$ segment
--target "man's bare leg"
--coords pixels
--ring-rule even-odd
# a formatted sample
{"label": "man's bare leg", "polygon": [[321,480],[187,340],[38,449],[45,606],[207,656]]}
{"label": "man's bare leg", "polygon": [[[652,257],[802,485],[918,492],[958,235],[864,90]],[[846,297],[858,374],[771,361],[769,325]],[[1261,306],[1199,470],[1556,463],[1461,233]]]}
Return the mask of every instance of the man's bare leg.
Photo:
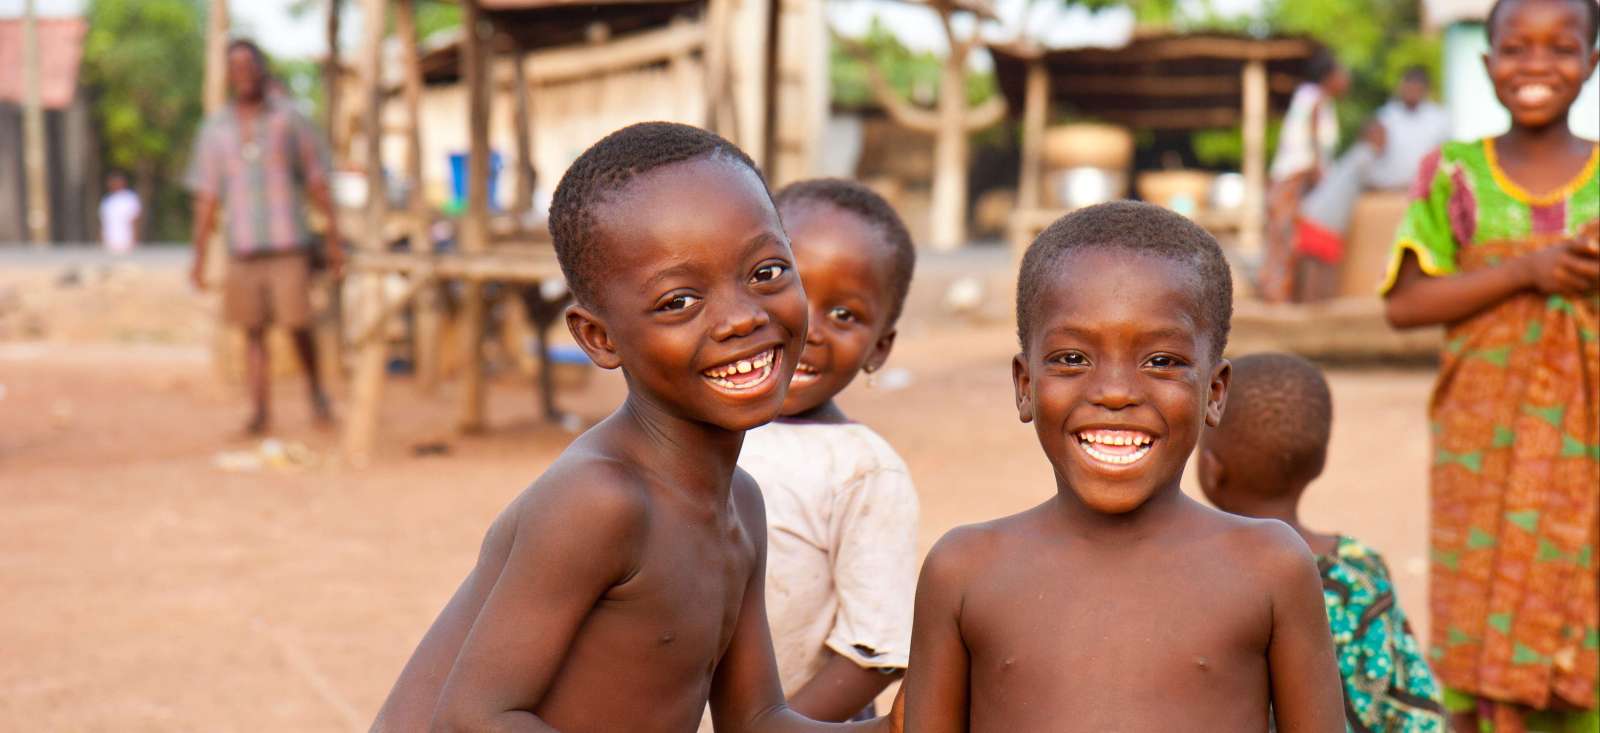
{"label": "man's bare leg", "polygon": [[293,330],[293,340],[303,369],[308,380],[309,394],[314,420],[321,425],[329,425],[334,421],[330,402],[321,384],[316,355],[316,345],[313,331],[309,328]]}
{"label": "man's bare leg", "polygon": [[254,406],[254,412],[244,431],[247,435],[254,436],[265,433],[269,425],[269,397],[268,356],[266,340],[266,332],[264,328],[254,328],[246,330],[246,380]]}

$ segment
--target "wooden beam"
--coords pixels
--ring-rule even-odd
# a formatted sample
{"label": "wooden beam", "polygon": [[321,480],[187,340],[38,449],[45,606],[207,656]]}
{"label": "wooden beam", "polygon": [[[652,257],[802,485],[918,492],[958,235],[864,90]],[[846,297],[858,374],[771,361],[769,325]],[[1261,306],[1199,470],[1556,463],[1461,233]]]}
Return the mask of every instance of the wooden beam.
{"label": "wooden beam", "polygon": [[1241,114],[1243,121],[1243,173],[1245,180],[1245,200],[1241,215],[1238,241],[1239,253],[1248,257],[1259,256],[1263,248],[1267,178],[1267,149],[1268,97],[1266,68],[1263,61],[1252,61],[1245,66],[1241,75],[1244,91]]}
{"label": "wooden beam", "polygon": [[47,144],[45,130],[41,83],[41,63],[37,29],[37,17],[34,0],[25,0],[22,25],[24,100],[24,153],[27,189],[25,220],[30,240],[36,248],[47,246],[51,239],[49,181],[50,177],[46,161]]}
{"label": "wooden beam", "polygon": [[1035,60],[1028,64],[1022,124],[1021,176],[1019,182],[1017,206],[1022,209],[1033,209],[1042,205],[1043,141],[1048,120],[1050,73],[1043,61]]}
{"label": "wooden beam", "polygon": [[[432,254],[430,218],[424,190],[424,170],[421,134],[420,108],[424,82],[421,64],[420,38],[416,22],[416,6],[419,0],[400,0],[396,5],[396,32],[401,42],[404,67],[403,92],[406,120],[407,178],[410,183],[408,206],[410,224],[409,251],[420,254]],[[413,356],[418,387],[426,393],[434,390],[438,384],[442,325],[442,306],[437,288],[430,285],[421,289],[413,301]]]}
{"label": "wooden beam", "polygon": [[702,25],[690,23],[673,23],[661,29],[640,32],[613,39],[602,45],[578,45],[531,52],[523,57],[522,66],[527,83],[535,85],[556,84],[629,70],[639,67],[668,61],[675,57],[707,48],[707,31]]}
{"label": "wooden beam", "polygon": [[[1181,75],[1152,75],[1138,76],[1131,68],[1127,74],[1081,74],[1055,75],[1053,84],[1064,92],[1076,97],[1094,95],[1121,97],[1145,97],[1168,98],[1235,96],[1242,94],[1244,81],[1236,74]],[[1291,93],[1300,81],[1289,74],[1272,74],[1270,80],[1272,89],[1281,93]]]}
{"label": "wooden beam", "polygon": [[[489,168],[490,72],[488,59],[485,22],[479,0],[462,0],[463,16],[462,64],[468,93],[469,135],[469,155],[466,212],[461,222],[460,237],[462,250],[473,254],[485,252],[488,246],[489,200],[487,186]],[[485,425],[486,399],[481,348],[486,310],[481,284],[470,281],[464,289],[459,331],[463,352],[463,381],[458,418],[458,428],[465,433],[481,432]]]}
{"label": "wooden beam", "polygon": [[534,284],[561,277],[561,271],[553,250],[546,248],[526,248],[521,251],[500,251],[474,254],[470,253],[424,254],[401,252],[355,252],[350,264],[352,272],[405,274],[409,276],[426,275],[438,278],[471,282],[501,282]]}
{"label": "wooden beam", "polygon": [[526,55],[519,49],[514,51],[512,100],[513,104],[513,132],[517,157],[513,206],[510,211],[518,221],[525,221],[532,209],[532,200],[536,183],[533,160],[532,125],[532,91],[526,77]]}
{"label": "wooden beam", "polygon": [[[363,50],[365,158],[367,184],[366,223],[361,249],[380,252],[384,247],[383,224],[387,199],[382,168],[380,122],[383,103],[382,82],[382,55],[388,0],[362,0],[363,25],[367,32]],[[387,357],[387,343],[380,337],[357,339],[358,354],[353,376],[351,411],[346,423],[344,445],[346,455],[355,465],[365,465],[375,446]],[[364,330],[381,334],[387,321],[387,312],[382,298],[383,276],[367,273],[357,285],[360,305],[355,314],[358,321],[365,320]]]}

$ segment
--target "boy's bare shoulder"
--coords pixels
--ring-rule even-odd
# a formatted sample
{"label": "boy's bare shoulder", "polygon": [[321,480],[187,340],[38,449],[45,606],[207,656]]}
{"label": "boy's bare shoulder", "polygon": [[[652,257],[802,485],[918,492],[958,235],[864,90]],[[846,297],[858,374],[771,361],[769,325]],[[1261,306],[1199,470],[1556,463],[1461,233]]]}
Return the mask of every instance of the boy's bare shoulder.
{"label": "boy's bare shoulder", "polygon": [[1035,509],[997,519],[955,527],[944,534],[930,550],[923,567],[923,578],[941,585],[964,586],[969,579],[977,577],[989,568],[1024,554],[1028,545],[1040,537],[1033,515]]}
{"label": "boy's bare shoulder", "polygon": [[1250,518],[1226,513],[1197,503],[1197,508],[1203,511],[1198,521],[1210,530],[1207,534],[1215,544],[1216,556],[1242,568],[1252,568],[1258,571],[1259,575],[1270,580],[1285,580],[1296,577],[1307,567],[1315,567],[1314,556],[1300,535],[1285,523],[1275,519]]}
{"label": "boy's bare shoulder", "polygon": [[757,481],[742,468],[736,467],[732,480],[730,490],[733,502],[742,519],[755,535],[765,538],[766,514],[764,504],[764,497]]}
{"label": "boy's bare shoulder", "polygon": [[651,498],[648,486],[637,467],[619,457],[595,450],[580,441],[569,448],[537,479],[514,499],[495,524],[507,524],[516,531],[536,528],[547,531],[552,527],[582,527],[587,536],[613,547],[630,547],[641,535],[650,514]]}

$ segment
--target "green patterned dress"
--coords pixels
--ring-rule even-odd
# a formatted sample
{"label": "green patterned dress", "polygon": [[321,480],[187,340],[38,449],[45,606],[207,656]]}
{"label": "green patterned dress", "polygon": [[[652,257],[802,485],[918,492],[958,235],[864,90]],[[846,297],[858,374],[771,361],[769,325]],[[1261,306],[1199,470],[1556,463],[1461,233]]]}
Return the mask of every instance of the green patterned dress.
{"label": "green patterned dress", "polygon": [[1380,555],[1353,538],[1339,536],[1334,554],[1317,558],[1323,580],[1324,598],[1344,684],[1346,720],[1350,733],[1445,733],[1448,729],[1439,688],[1396,597],[1387,567]]}
{"label": "green patterned dress", "polygon": [[[1594,291],[1579,295],[1544,295],[1530,290],[1510,297],[1450,327],[1430,410],[1434,462],[1430,471],[1430,662],[1446,689],[1445,702],[1452,711],[1475,710],[1486,732],[1597,731],[1597,671],[1600,667],[1600,607],[1595,556],[1600,507],[1600,298]],[[1403,253],[1414,253],[1425,275],[1442,276],[1483,269],[1592,232],[1600,215],[1599,146],[1580,175],[1557,191],[1535,196],[1519,187],[1499,166],[1493,139],[1448,144],[1425,160],[1395,246],[1386,289],[1393,284]]]}

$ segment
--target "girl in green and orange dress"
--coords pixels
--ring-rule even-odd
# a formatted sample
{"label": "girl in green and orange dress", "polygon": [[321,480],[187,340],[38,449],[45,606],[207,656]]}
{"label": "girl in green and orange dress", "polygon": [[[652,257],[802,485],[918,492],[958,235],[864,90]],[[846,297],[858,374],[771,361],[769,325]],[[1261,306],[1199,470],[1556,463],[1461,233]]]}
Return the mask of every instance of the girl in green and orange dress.
{"label": "girl in green and orange dress", "polygon": [[1499,100],[1512,112],[1513,128],[1501,137],[1447,145],[1424,162],[1385,283],[1388,318],[1397,328],[1446,324],[1447,344],[1430,412],[1434,446],[1431,486],[1430,656],[1459,732],[1597,731],[1600,702],[1596,537],[1600,513],[1600,199],[1597,144],[1572,135],[1565,121],[1581,87],[1595,69],[1600,9],[1594,0],[1498,0],[1488,18],[1490,49],[1484,59]]}

